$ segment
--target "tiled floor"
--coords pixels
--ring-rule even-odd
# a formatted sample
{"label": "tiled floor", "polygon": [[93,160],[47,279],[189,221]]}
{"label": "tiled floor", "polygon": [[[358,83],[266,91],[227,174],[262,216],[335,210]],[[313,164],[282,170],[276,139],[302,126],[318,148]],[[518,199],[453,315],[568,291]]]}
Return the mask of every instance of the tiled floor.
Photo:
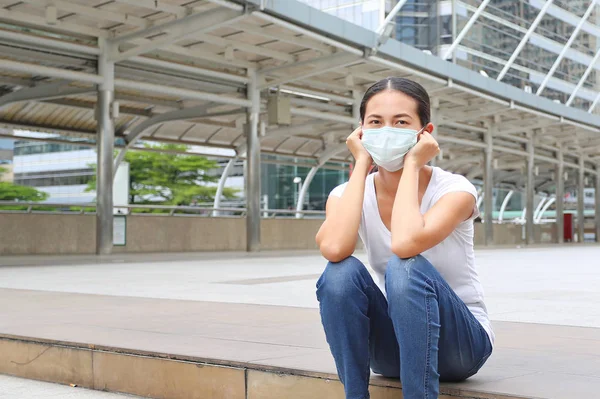
{"label": "tiled floor", "polygon": [[0,399],[135,399],[140,397],[130,395],[102,392],[86,389],[51,383],[31,380],[4,375],[0,375]]}
{"label": "tiled floor", "polygon": [[[0,288],[11,288],[111,295],[272,305],[317,308],[314,286],[318,275],[324,268],[326,261],[316,252],[297,252],[293,253],[267,252],[258,254],[234,253],[125,255],[116,255],[108,258],[84,257],[0,257]],[[476,250],[478,270],[486,293],[486,303],[492,320],[542,323],[594,327],[600,328],[600,273],[600,246],[583,246],[547,247],[520,249]],[[366,260],[364,253],[357,253],[358,258]]]}
{"label": "tiled floor", "polygon": [[[249,364],[293,370],[306,374],[335,374],[335,369],[320,326],[314,291],[315,280],[324,267],[324,261],[317,253],[229,254],[177,254],[113,256],[101,259],[93,257],[64,257],[0,258],[0,333],[174,354],[190,358],[209,359],[230,364]],[[497,338],[495,352],[481,372],[458,389],[546,398],[595,398],[600,390],[600,329],[587,327],[600,327],[600,246],[571,246],[560,248],[478,250],[477,260]]]}
{"label": "tiled floor", "polygon": [[[322,332],[317,309],[175,300],[0,289],[0,301],[3,307],[3,317],[0,321],[0,333],[5,334],[81,343],[114,348],[125,348],[141,352],[154,352],[175,355],[181,358],[202,360],[239,366],[256,365],[269,369],[274,368],[306,375],[335,374],[335,368]],[[600,329],[505,322],[495,322],[497,337],[495,353],[480,373],[465,383],[445,386],[462,390],[541,398],[593,398],[600,390]]]}

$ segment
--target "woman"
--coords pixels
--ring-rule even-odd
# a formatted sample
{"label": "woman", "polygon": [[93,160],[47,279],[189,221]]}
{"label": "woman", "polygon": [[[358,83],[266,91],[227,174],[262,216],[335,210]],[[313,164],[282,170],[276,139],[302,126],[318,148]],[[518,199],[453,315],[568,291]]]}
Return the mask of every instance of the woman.
{"label": "woman", "polygon": [[[350,180],[332,191],[326,204],[326,219],[316,237],[321,253],[329,262],[316,287],[324,330],[348,399],[369,399],[368,387],[370,371],[388,377],[401,377],[404,399],[438,398],[440,381],[461,381],[475,374],[490,356],[494,337],[483,298],[483,292],[474,264],[473,239],[473,221],[478,215],[475,188],[465,177],[425,165],[439,153],[439,145],[431,134],[435,128],[430,122],[430,99],[424,88],[416,82],[401,78],[387,78],[376,83],[366,91],[360,107],[361,126],[348,137],[347,144],[356,162]],[[363,241],[374,277],[361,262],[352,256],[359,236]],[[377,173],[368,174],[374,160],[378,168]]]}

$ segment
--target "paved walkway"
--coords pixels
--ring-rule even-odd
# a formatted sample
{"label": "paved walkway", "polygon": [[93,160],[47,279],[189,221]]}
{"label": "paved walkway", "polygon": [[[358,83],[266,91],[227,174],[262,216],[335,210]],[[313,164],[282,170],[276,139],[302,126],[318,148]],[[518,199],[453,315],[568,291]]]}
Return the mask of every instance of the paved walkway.
{"label": "paved walkway", "polygon": [[[335,377],[335,368],[320,325],[318,310],[314,309],[273,306],[173,300],[4,289],[0,289],[0,302],[5,309],[0,324],[0,335],[32,336],[38,339],[93,345],[104,350],[126,349],[130,352],[143,354],[154,353],[182,359],[235,366],[271,369],[303,375]],[[442,393],[458,389],[465,396],[505,398],[511,397],[566,399],[598,397],[600,390],[600,329],[556,326],[523,323],[495,322],[497,338],[495,352],[479,374],[464,383],[443,385]]]}
{"label": "paved walkway", "polygon": [[[0,288],[11,288],[108,295],[239,303],[317,308],[314,285],[325,264],[320,255],[314,252],[279,253],[269,252],[255,255],[240,253],[121,255],[101,259],[90,257],[0,257]],[[580,246],[552,247],[525,249],[476,250],[478,268],[486,294],[486,300],[491,320],[556,324],[600,328],[600,246]],[[366,257],[359,252],[358,257],[365,261]]]}
{"label": "paved walkway", "polygon": [[96,399],[135,399],[140,397],[129,395],[119,394],[103,392],[51,383],[31,380],[4,375],[0,375],[0,399]]}
{"label": "paved walkway", "polygon": [[[0,258],[0,299],[3,316],[0,320],[0,333],[153,352],[159,352],[200,359],[210,359],[237,365],[249,364],[308,373],[335,374],[335,369],[320,326],[313,285],[325,264],[318,254],[305,252],[293,254],[271,253],[255,255],[239,254],[205,254],[114,256],[100,260],[94,257]],[[600,246],[489,250],[478,250],[478,262],[497,338],[495,353],[479,375],[458,386],[461,390],[541,398],[593,398],[600,392],[600,283]]]}

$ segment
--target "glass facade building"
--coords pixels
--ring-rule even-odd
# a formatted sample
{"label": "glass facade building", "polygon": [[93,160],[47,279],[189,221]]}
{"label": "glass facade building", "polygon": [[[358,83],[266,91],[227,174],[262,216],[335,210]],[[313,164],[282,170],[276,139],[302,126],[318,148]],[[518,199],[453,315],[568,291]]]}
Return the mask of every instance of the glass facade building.
{"label": "glass facade building", "polygon": [[[95,149],[76,143],[60,143],[20,140],[14,143],[15,183],[34,187],[49,194],[48,202],[74,203],[79,202],[94,202],[95,192],[86,192],[87,186],[95,172],[94,167],[97,157]],[[263,159],[273,162],[282,162],[282,164],[262,163],[261,179],[263,208],[274,209],[295,209],[301,185],[309,171],[310,167],[289,166],[290,159],[263,155]],[[304,209],[323,210],[329,193],[333,188],[348,179],[348,170],[337,166],[337,170],[321,168],[316,174],[305,197]],[[221,206],[244,206],[244,162],[240,160],[235,163],[228,176],[226,187],[236,190],[238,198],[223,202]],[[211,158],[218,160],[219,167],[208,173],[217,178],[221,176],[229,159],[222,159],[222,155],[233,155],[225,151],[210,147],[192,147],[191,151],[199,151]]]}
{"label": "glass facade building", "polygon": [[[87,186],[94,174],[93,166],[96,162],[96,151],[92,148],[76,143],[84,140],[63,137],[62,140],[71,140],[75,143],[58,143],[39,141],[17,140],[14,145],[14,182],[20,185],[31,186],[50,195],[45,202],[64,203],[93,202],[95,198],[95,192],[86,192]],[[39,138],[53,137],[54,135],[31,133],[34,137]]]}
{"label": "glass facade building", "polygon": [[0,164],[11,164],[13,160],[14,152],[14,143],[12,139],[8,139],[0,138]]}
{"label": "glass facade building", "polygon": [[[593,58],[600,48],[600,7],[594,7],[592,0],[556,0],[544,11],[545,0],[491,0],[460,42],[450,59],[460,65],[478,72],[493,79],[497,79],[514,54],[517,56],[499,80],[530,92],[591,112],[600,113],[598,93],[600,89],[600,63],[590,66]],[[407,0],[393,20],[392,36],[398,40],[412,46],[439,56],[445,56],[447,51],[481,4],[482,0]],[[376,31],[399,0],[300,0],[305,3],[368,29]],[[514,53],[532,26],[536,28],[531,31],[520,52]],[[543,80],[548,81],[540,91]],[[534,25],[539,16],[539,25]],[[571,44],[566,46],[572,36]]]}
{"label": "glass facade building", "polygon": [[[261,182],[263,197],[263,203],[268,205],[268,209],[295,209],[300,191],[305,178],[310,171],[309,167],[286,165],[288,164],[271,164],[263,163],[262,170]],[[321,168],[315,175],[304,198],[304,210],[324,210],[329,193],[332,189],[348,180],[348,170],[329,169]]]}

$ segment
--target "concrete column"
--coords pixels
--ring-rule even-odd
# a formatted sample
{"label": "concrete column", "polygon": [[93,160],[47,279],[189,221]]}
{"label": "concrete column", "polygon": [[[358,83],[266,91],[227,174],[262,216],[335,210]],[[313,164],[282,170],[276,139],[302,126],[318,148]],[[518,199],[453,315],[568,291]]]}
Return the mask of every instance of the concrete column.
{"label": "concrete column", "polygon": [[[455,41],[458,34],[458,29],[457,25],[458,25],[457,21],[458,17],[457,12],[458,12],[457,5],[457,0],[452,0],[451,5],[452,3],[452,42],[454,42]],[[452,52],[452,63],[456,63],[456,52]]]}
{"label": "concrete column", "polygon": [[260,140],[258,134],[258,130],[260,111],[260,91],[258,88],[256,72],[250,71],[249,76],[250,80],[247,86],[247,94],[248,98],[252,103],[247,112],[247,123],[246,127],[247,145],[246,194],[246,220],[247,242],[247,252],[260,251],[260,226],[261,220],[260,197],[261,193],[260,184],[260,170],[261,166],[260,157]]}
{"label": "concrete column", "polygon": [[600,243],[600,163],[596,167],[595,191],[595,241]]}
{"label": "concrete column", "polygon": [[113,101],[114,97],[114,63],[108,60],[109,48],[104,40],[100,39],[99,44],[102,52],[98,60],[98,71],[104,82],[98,86],[96,111],[97,131],[97,189],[96,236],[96,254],[101,255],[107,255],[112,253],[113,243],[113,163],[114,141]]}
{"label": "concrete column", "polygon": [[564,153],[561,144],[557,153],[558,164],[556,166],[556,171],[555,175],[556,181],[556,217],[557,239],[557,243],[560,244],[564,243]]}
{"label": "concrete column", "polygon": [[364,93],[361,92],[357,90],[353,90],[352,116],[355,121],[352,127],[354,129],[358,127],[362,121],[360,119],[360,104],[362,100]]}
{"label": "concrete column", "polygon": [[[439,134],[439,98],[435,97],[431,99],[431,110],[430,108],[431,116],[431,122],[434,126],[434,130],[432,135],[437,141]],[[431,166],[437,166],[442,155],[441,151],[439,156],[433,158],[430,163]]]}
{"label": "concrete column", "polygon": [[584,224],[585,220],[584,211],[584,200],[585,196],[584,192],[585,184],[585,179],[584,160],[583,156],[579,156],[578,181],[577,208],[577,222],[578,242],[583,244],[584,240]]}
{"label": "concrete column", "polygon": [[529,141],[527,145],[528,158],[527,159],[527,174],[526,197],[526,244],[530,245],[534,243],[534,206],[535,184],[534,167],[535,169],[534,158],[535,132],[529,132]]}
{"label": "concrete column", "polygon": [[495,126],[495,124],[490,123],[488,130],[484,135],[484,139],[486,146],[484,150],[484,216],[485,244],[490,245],[494,243],[493,234],[493,188],[494,184],[493,177],[493,137]]}

